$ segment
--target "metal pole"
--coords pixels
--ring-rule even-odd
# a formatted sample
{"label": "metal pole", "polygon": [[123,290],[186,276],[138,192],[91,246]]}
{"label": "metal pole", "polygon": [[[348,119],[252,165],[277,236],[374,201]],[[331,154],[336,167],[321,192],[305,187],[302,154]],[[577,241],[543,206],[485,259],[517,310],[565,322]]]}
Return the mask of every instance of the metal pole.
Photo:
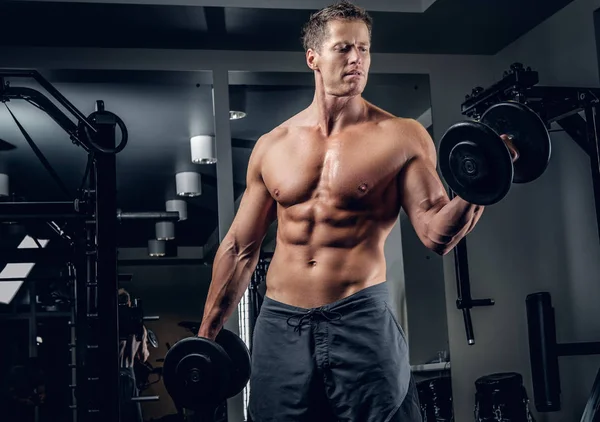
{"label": "metal pole", "polygon": [[119,221],[140,220],[152,220],[171,221],[175,222],[179,220],[179,212],[121,212],[119,209],[117,212],[117,217]]}
{"label": "metal pole", "polygon": [[84,214],[80,212],[84,209],[85,204],[74,202],[67,202],[12,202],[0,203],[0,221],[6,221],[41,220],[67,219],[76,218],[83,218]]}
{"label": "metal pole", "polygon": [[[74,300],[70,313],[71,313],[69,325],[70,339],[70,344],[76,344],[77,338],[77,308],[76,310],[77,302],[77,284],[78,270],[75,265],[76,259],[74,261],[67,264],[68,270],[68,277],[72,280],[71,289]],[[69,367],[71,371],[70,381],[72,385],[76,385],[77,381],[78,362],[77,355],[77,349],[70,348],[69,352],[70,356],[70,362]],[[72,418],[73,422],[77,422],[77,400],[75,396],[75,390],[71,388],[71,404],[70,408],[72,413]]]}
{"label": "metal pole", "polygon": [[[32,358],[36,358],[38,356],[37,349],[37,325],[36,292],[36,288],[35,281],[29,281],[28,285],[29,291],[30,310],[30,314],[28,319],[29,325],[29,351],[30,365],[33,360]],[[34,411],[34,422],[39,422],[39,406],[35,404]]]}
{"label": "metal pole", "polygon": [[[93,333],[90,329],[87,319],[88,305],[87,291],[89,283],[95,279],[95,255],[85,248],[77,251],[76,258],[75,307],[75,348],[76,360],[75,387],[73,391],[75,399],[76,420],[83,422],[88,421],[88,410],[94,397],[90,394],[87,381],[89,368],[93,366],[93,361],[87,358],[92,356],[87,346],[89,343],[89,338],[93,338]],[[85,231],[86,237],[86,245],[91,245],[94,240],[93,226],[87,226]]]}
{"label": "metal pole", "polygon": [[595,106],[588,106],[585,110],[587,131],[588,143],[590,145],[589,152],[592,176],[597,222],[597,228],[600,238],[600,147],[599,143],[600,133],[600,129],[598,126],[596,108]]}
{"label": "metal pole", "polygon": [[[90,300],[93,309],[88,309],[88,316],[95,324],[98,343],[96,366],[98,370],[97,376],[92,379],[95,384],[99,407],[96,420],[119,422],[119,354],[118,309],[117,293],[118,289],[117,256],[117,215],[116,186],[116,156],[112,154],[97,153],[94,162],[96,205],[96,279],[96,288],[97,296]],[[116,122],[113,115],[103,113],[104,107],[102,102],[97,102],[98,117],[97,122],[98,137],[96,142],[106,148],[114,148]]]}

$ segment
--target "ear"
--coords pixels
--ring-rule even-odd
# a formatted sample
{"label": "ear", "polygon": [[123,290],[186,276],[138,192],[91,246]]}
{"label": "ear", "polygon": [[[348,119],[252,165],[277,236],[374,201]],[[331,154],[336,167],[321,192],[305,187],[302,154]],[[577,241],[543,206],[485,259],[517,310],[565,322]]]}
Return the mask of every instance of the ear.
{"label": "ear", "polygon": [[308,67],[312,70],[318,70],[318,54],[315,50],[311,49],[308,49],[306,53],[306,60]]}

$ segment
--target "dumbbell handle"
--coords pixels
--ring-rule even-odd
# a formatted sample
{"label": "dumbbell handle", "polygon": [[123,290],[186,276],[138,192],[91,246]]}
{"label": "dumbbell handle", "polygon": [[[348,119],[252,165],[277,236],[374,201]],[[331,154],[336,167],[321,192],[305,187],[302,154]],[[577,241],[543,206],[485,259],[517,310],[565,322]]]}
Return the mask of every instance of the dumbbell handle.
{"label": "dumbbell handle", "polygon": [[143,321],[156,321],[160,319],[160,317],[158,316],[145,316],[141,319],[143,319]]}
{"label": "dumbbell handle", "polygon": [[157,395],[153,396],[145,396],[135,397],[131,398],[131,401],[136,402],[156,401],[157,401],[161,398]]}

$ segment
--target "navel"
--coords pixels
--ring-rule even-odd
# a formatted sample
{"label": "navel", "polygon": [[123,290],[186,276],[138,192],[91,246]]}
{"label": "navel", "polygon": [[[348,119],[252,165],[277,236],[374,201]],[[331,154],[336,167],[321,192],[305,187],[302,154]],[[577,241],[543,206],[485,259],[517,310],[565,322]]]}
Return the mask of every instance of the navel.
{"label": "navel", "polygon": [[315,267],[317,265],[317,261],[313,259],[314,260],[311,260],[308,262],[309,266]]}

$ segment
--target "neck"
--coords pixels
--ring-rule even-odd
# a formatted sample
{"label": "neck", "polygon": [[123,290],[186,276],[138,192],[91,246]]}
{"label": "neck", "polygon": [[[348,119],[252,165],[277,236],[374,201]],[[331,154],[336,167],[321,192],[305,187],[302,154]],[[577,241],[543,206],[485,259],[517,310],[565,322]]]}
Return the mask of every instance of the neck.
{"label": "neck", "polygon": [[323,85],[319,78],[316,78],[316,86],[314,98],[310,108],[317,121],[318,126],[325,136],[338,132],[346,126],[360,122],[365,118],[366,109],[366,105],[364,100],[360,94],[351,96],[337,96],[326,93]]}

